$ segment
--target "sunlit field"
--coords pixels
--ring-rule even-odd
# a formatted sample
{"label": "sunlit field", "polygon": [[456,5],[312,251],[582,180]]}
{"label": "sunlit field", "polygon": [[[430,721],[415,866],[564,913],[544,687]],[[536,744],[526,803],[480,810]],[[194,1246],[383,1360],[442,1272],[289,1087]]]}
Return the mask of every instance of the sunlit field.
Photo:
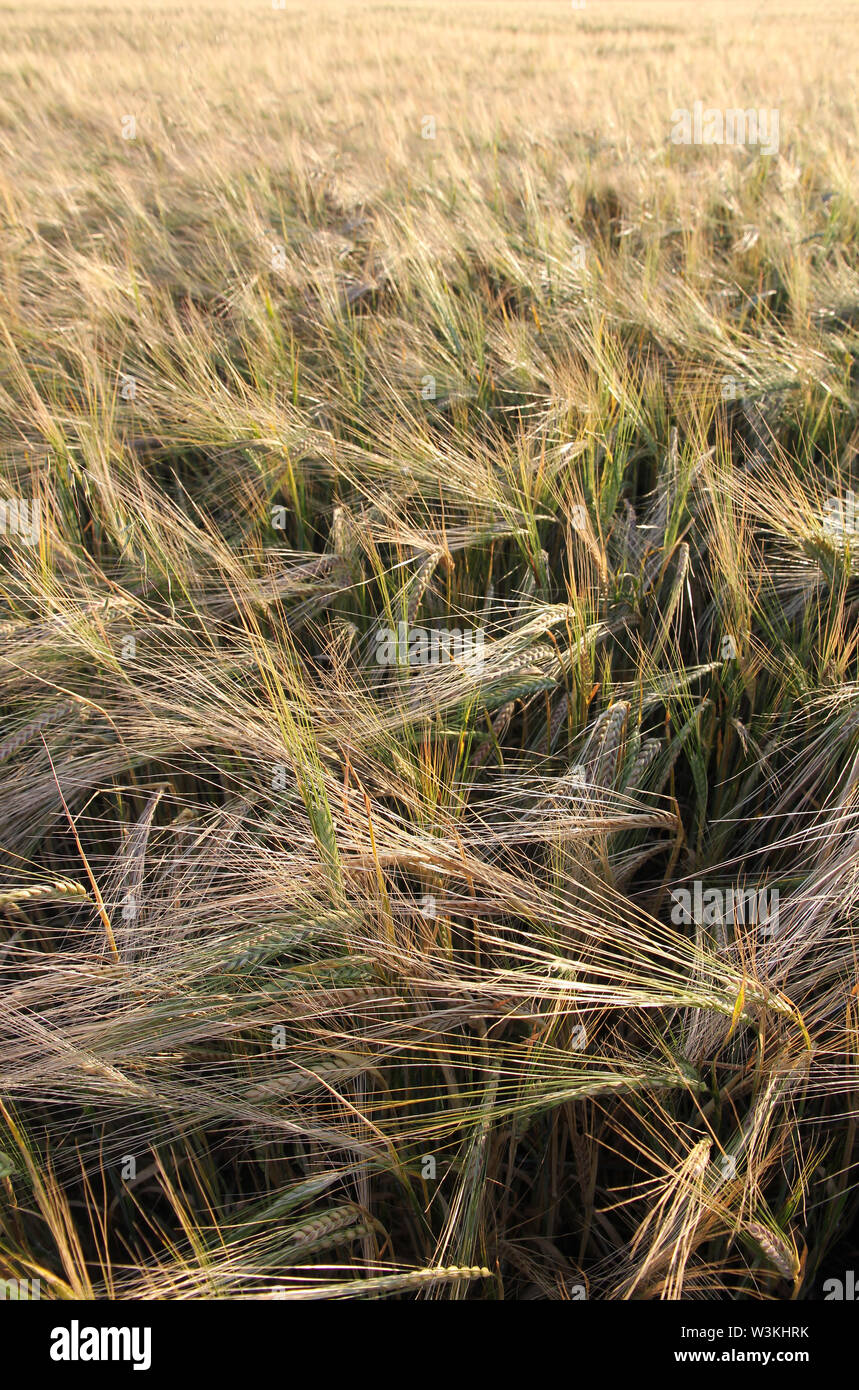
{"label": "sunlit field", "polygon": [[0,3],[0,1275],[7,1296],[49,1299],[826,1300],[856,1261],[859,947],[859,5],[490,0],[455,3]]}

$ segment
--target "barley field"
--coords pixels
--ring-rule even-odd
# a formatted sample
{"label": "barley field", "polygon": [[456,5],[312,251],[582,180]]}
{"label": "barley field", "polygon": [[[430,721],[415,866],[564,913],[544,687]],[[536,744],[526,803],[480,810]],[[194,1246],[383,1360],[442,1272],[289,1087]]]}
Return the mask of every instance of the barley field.
{"label": "barley field", "polygon": [[856,1257],[859,947],[859,4],[509,0],[286,1],[0,0],[0,1274],[9,1295],[38,1278],[43,1299],[735,1300],[825,1301]]}

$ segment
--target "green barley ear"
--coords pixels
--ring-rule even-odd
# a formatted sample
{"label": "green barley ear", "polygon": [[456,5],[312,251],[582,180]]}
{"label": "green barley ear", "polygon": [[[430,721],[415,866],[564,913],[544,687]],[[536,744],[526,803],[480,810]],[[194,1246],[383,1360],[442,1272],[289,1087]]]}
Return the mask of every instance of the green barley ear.
{"label": "green barley ear", "polygon": [[553,750],[567,721],[570,709],[570,700],[568,695],[565,691],[558,700],[551,715],[549,730],[549,748]]}
{"label": "green barley ear", "polygon": [[314,1292],[312,1287],[303,1292],[297,1289],[291,1294],[286,1290],[268,1295],[273,1298],[285,1298],[294,1297],[336,1299],[340,1298],[357,1299],[393,1293],[414,1291],[435,1286],[493,1278],[492,1272],[484,1266],[465,1267],[451,1266],[431,1267],[386,1275],[372,1275],[336,1283],[327,1283],[320,1286],[318,1292]]}
{"label": "green barley ear", "polygon": [[313,751],[305,749],[299,757],[296,772],[299,788],[331,886],[333,899],[338,905],[344,902],[344,885],[335,826],[325,784],[324,768]]}
{"label": "green barley ear", "polygon": [[420,608],[426,590],[439,564],[445,558],[444,551],[438,550],[425,557],[408,587],[406,620],[409,625],[414,623]]}
{"label": "green barley ear", "polygon": [[662,742],[658,739],[647,739],[642,746],[640,751],[635,757],[630,767],[624,790],[631,792],[641,788],[648,770],[658,756],[662,748]]}
{"label": "green barley ear", "polygon": [[620,700],[610,707],[605,725],[602,730],[598,748],[594,750],[595,761],[594,774],[597,781],[603,785],[612,786],[615,780],[622,742],[624,737],[630,706],[627,701]]}
{"label": "green barley ear", "polygon": [[476,750],[471,760],[471,766],[475,768],[481,767],[487,760],[494,749],[500,756],[500,742],[506,732],[515,709],[515,700],[508,700],[497,710],[491,721],[491,735]]}
{"label": "green barley ear", "polygon": [[44,730],[60,722],[68,722],[74,719],[85,719],[89,712],[87,707],[75,701],[68,700],[51,707],[42,714],[22,727],[19,731],[5,740],[0,745],[0,764],[8,760],[17,751],[31,741]]}
{"label": "green barley ear", "polygon": [[10,888],[0,888],[0,907],[13,907],[28,904],[36,905],[41,902],[60,901],[72,898],[87,899],[89,895],[86,889],[80,884],[67,880],[56,880],[54,881]]}
{"label": "green barley ear", "polygon": [[749,1220],[744,1224],[744,1230],[754,1241],[763,1254],[785,1279],[795,1280],[799,1272],[799,1260],[796,1252],[783,1235],[760,1222]]}
{"label": "green barley ear", "polygon": [[331,544],[334,555],[343,562],[347,573],[355,583],[361,577],[361,551],[358,525],[352,513],[342,505],[337,505],[333,508],[331,530]]}

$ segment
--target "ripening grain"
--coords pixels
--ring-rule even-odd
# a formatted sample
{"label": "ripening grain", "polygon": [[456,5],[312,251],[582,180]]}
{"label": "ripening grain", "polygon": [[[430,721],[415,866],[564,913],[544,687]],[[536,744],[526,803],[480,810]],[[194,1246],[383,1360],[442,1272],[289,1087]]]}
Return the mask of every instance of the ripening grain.
{"label": "ripening grain", "polygon": [[802,4],[438,3],[67,3],[43,9],[12,0],[0,20],[0,1279],[40,1278],[53,1298],[821,1299],[824,1279],[849,1267],[856,1182],[859,799],[859,536],[857,447],[859,7]]}

